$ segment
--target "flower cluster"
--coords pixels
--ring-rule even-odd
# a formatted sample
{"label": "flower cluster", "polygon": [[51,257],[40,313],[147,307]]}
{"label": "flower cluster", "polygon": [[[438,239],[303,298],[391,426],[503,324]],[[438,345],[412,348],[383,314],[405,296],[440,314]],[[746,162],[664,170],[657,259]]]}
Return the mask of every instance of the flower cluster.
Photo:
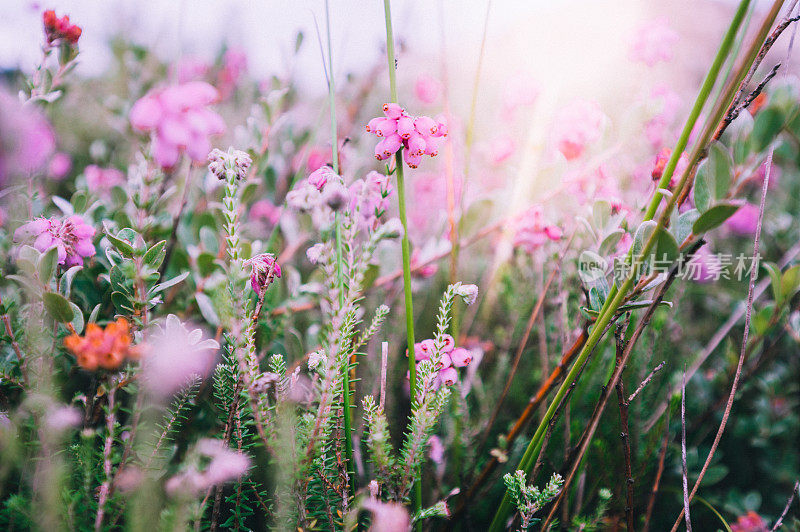
{"label": "flower cluster", "polygon": [[[465,348],[461,347],[456,348],[454,338],[449,335],[445,335],[445,339],[444,346],[440,354],[436,368],[439,372],[434,385],[436,387],[441,384],[451,386],[458,381],[458,375],[456,368],[466,367],[472,362],[472,355],[470,351]],[[414,345],[414,354],[417,364],[424,360],[429,360],[436,354],[436,346],[433,339],[427,339],[419,342]]]}
{"label": "flower cluster", "polygon": [[33,240],[33,247],[43,253],[55,245],[58,255],[58,263],[70,267],[83,264],[84,259],[95,255],[96,251],[91,238],[95,235],[95,229],[86,223],[80,215],[73,215],[62,221],[52,218],[38,218],[27,223],[17,229],[14,234],[14,240],[20,242]]}
{"label": "flower cluster", "polygon": [[636,61],[642,62],[651,67],[660,62],[668,62],[672,59],[675,46],[681,37],[676,33],[669,25],[665,19],[659,19],[650,22],[637,29],[636,35],[630,51],[631,58]]}
{"label": "flower cluster", "polygon": [[77,44],[82,32],[80,27],[71,23],[68,15],[58,18],[53,10],[48,10],[43,13],[43,24],[48,44],[52,44],[62,40],[72,46]]}
{"label": "flower cluster", "polygon": [[125,183],[125,176],[121,171],[115,168],[102,168],[96,165],[89,165],[84,170],[87,187],[92,191],[102,192],[107,191],[114,187]]}
{"label": "flower cluster", "polygon": [[548,225],[544,223],[544,216],[541,207],[535,205],[527,210],[517,217],[513,241],[514,247],[520,247],[530,254],[549,240],[554,241],[558,241],[562,236],[562,230],[558,227],[554,225]]}
{"label": "flower cluster", "polygon": [[424,154],[433,157],[438,154],[439,138],[447,136],[448,130],[447,125],[442,115],[435,119],[425,116],[414,117],[408,114],[398,103],[388,103],[383,106],[384,116],[371,119],[366,127],[367,132],[372,133],[381,138],[375,148],[375,157],[379,160],[385,160],[404,147],[403,156],[404,160],[409,167],[417,168]]}
{"label": "flower cluster", "polygon": [[72,334],[64,339],[64,346],[75,355],[79,365],[88,371],[94,371],[100,368],[108,370],[114,370],[120,367],[125,361],[138,358],[138,350],[131,346],[131,340],[128,321],[121,317],[110,323],[103,329],[95,323],[89,323],[86,327],[85,335]]}
{"label": "flower cluster", "polygon": [[165,485],[166,491],[172,495],[185,494],[196,494],[204,492],[210,488],[239,478],[246,474],[251,464],[249,457],[242,453],[231,450],[220,439],[205,438],[198,441],[195,450],[198,455],[209,461],[202,472],[197,467],[193,467],[169,479]]}
{"label": "flower cluster", "polygon": [[564,108],[559,114],[555,130],[557,148],[567,160],[573,160],[583,155],[588,145],[599,139],[606,117],[596,101],[577,101]]}
{"label": "flower cluster", "polygon": [[219,149],[212,150],[207,156],[209,171],[221,180],[226,180],[228,171],[234,172],[236,180],[244,180],[252,163],[252,158],[245,152],[229,147],[226,153]]}
{"label": "flower cluster", "polygon": [[183,149],[194,162],[203,162],[211,149],[210,137],[224,132],[225,124],[220,116],[206,107],[219,99],[218,90],[209,84],[201,81],[194,81],[151,91],[134,104],[130,113],[130,122],[135,130],[153,133],[153,155],[157,163],[164,168],[170,168],[176,165]]}
{"label": "flower cluster", "polygon": [[251,286],[254,291],[259,294],[269,286],[275,278],[281,278],[281,269],[275,260],[275,255],[268,253],[261,253],[243,262],[243,266],[251,268]]}

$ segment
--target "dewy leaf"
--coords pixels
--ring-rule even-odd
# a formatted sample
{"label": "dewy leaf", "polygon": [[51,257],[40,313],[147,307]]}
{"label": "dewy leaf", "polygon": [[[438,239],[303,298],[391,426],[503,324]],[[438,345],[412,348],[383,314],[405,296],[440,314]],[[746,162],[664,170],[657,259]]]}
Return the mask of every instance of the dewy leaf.
{"label": "dewy leaf", "polygon": [[69,301],[58,293],[52,292],[45,292],[43,298],[44,306],[53,318],[57,321],[65,323],[70,323],[74,318],[74,313]]}
{"label": "dewy leaf", "polygon": [[720,200],[726,197],[731,185],[733,173],[731,156],[727,149],[717,141],[710,147],[708,159],[709,184],[715,200]]}
{"label": "dewy leaf", "polygon": [[615,249],[620,240],[625,233],[624,229],[618,228],[610,233],[604,238],[599,247],[599,251],[600,255],[605,256],[611,254]]}
{"label": "dewy leaf", "polygon": [[742,206],[742,202],[734,202],[719,202],[702,214],[694,223],[692,228],[693,234],[700,235],[719,226],[729,218]]}
{"label": "dewy leaf", "polygon": [[593,206],[593,219],[596,227],[602,234],[604,229],[607,226],[611,216],[612,208],[610,202],[603,200],[597,200]]}
{"label": "dewy leaf", "polygon": [[709,160],[705,159],[698,167],[696,174],[692,191],[693,195],[693,201],[696,207],[700,212],[704,212],[710,207],[712,195],[710,182],[709,169]]}
{"label": "dewy leaf", "polygon": [[754,123],[751,139],[753,150],[757,152],[762,152],[775,138],[783,127],[785,118],[783,113],[777,108],[771,106],[764,109],[757,114]]}
{"label": "dewy leaf", "polygon": [[655,260],[659,262],[665,262],[670,264],[678,258],[679,253],[678,244],[674,236],[666,229],[663,228],[659,231],[654,252]]}

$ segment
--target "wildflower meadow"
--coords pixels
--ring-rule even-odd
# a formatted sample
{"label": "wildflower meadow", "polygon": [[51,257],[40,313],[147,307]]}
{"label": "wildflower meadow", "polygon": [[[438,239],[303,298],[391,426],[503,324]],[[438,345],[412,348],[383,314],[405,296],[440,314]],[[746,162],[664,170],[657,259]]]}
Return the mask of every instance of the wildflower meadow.
{"label": "wildflower meadow", "polygon": [[[513,3],[396,0],[257,2],[267,25],[271,10],[296,13],[306,24],[288,39],[264,29],[268,52],[279,50],[283,67],[257,72],[252,47],[236,44],[237,28],[225,17],[246,4],[216,2],[224,38],[211,54],[169,53],[135,34],[156,21],[142,15],[125,31],[101,34],[64,0],[51,5],[19,1],[36,31],[1,42],[39,58],[0,70],[0,528],[7,531],[160,530],[406,531],[601,530],[752,532],[800,529],[800,85],[795,39],[798,0],[661,2],[597,2],[620,17],[613,46],[590,33],[606,22],[555,30],[538,47],[523,46],[528,25],[515,23]],[[553,2],[536,12],[545,20],[577,20],[591,2]],[[593,58],[584,69],[558,55],[571,47]],[[614,89],[603,91],[584,79],[602,70]],[[362,49],[356,68],[343,43],[352,37]],[[477,14],[477,27],[459,25],[456,10]],[[174,2],[188,16],[208,2]],[[499,74],[498,56],[519,68],[517,74]],[[380,36],[371,49],[356,39],[361,33]],[[538,60],[550,65],[547,75],[525,65]],[[184,36],[202,30],[174,19]],[[131,2],[150,14],[158,2]]]}

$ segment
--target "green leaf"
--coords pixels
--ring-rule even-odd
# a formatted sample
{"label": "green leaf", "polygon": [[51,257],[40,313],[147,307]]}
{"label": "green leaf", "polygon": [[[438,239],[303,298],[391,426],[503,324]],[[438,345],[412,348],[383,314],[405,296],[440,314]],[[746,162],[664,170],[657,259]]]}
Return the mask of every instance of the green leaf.
{"label": "green leaf", "polygon": [[84,318],[82,312],[78,306],[74,302],[69,302],[71,308],[73,313],[73,317],[71,323],[77,334],[81,334],[83,332],[84,324]]}
{"label": "green leaf", "polygon": [[134,249],[132,245],[123,239],[111,234],[110,230],[106,227],[105,234],[116,250],[120,252],[124,256],[129,258],[134,256]]}
{"label": "green leaf", "polygon": [[709,168],[709,162],[707,158],[698,165],[692,191],[693,197],[693,201],[697,209],[701,212],[705,212],[711,206],[712,193],[712,189],[710,181]]}
{"label": "green leaf", "polygon": [[693,225],[700,215],[700,212],[696,209],[692,209],[683,213],[678,216],[673,230],[675,235],[676,241],[681,245],[691,233]]}
{"label": "green leaf", "polygon": [[604,256],[609,255],[615,250],[617,245],[622,237],[625,233],[624,229],[618,228],[607,235],[603,240],[600,245],[598,250],[600,255]]}
{"label": "green leaf", "polygon": [[133,304],[127,295],[123,293],[118,291],[114,291],[111,295],[111,299],[116,308],[121,312],[133,312]]}
{"label": "green leaf", "polygon": [[77,190],[72,196],[71,199],[71,203],[76,213],[83,213],[85,210],[88,203],[88,198],[85,192],[81,190]]}
{"label": "green leaf", "polygon": [[200,227],[199,234],[200,240],[205,250],[215,255],[217,255],[219,251],[219,241],[220,237],[218,232],[207,226]]}
{"label": "green leaf", "polygon": [[113,266],[109,273],[109,277],[111,285],[113,291],[123,292],[128,293],[129,291],[126,285],[127,279],[119,266]]}
{"label": "green leaf", "polygon": [[742,202],[719,202],[702,214],[694,223],[692,227],[692,232],[697,235],[700,235],[719,226],[729,218],[742,206]]}
{"label": "green leaf", "polygon": [[162,291],[170,287],[179,283],[188,277],[190,272],[185,272],[171,279],[157,285],[150,289],[149,293],[154,294]]}
{"label": "green leaf", "polygon": [[75,276],[79,271],[83,269],[83,265],[77,265],[70,268],[62,275],[60,283],[61,292],[65,297],[69,298],[71,291],[71,287]]}
{"label": "green leaf", "polygon": [[195,298],[202,316],[208,323],[215,326],[219,326],[219,317],[210,298],[205,293],[199,292],[195,292]]}
{"label": "green leaf", "polygon": [[58,247],[53,246],[40,255],[37,266],[37,271],[40,281],[47,286],[53,278],[58,264]]}
{"label": "green leaf", "polygon": [[728,150],[720,143],[716,142],[709,149],[708,162],[709,183],[715,199],[720,200],[726,197],[730,188],[733,176],[733,164],[731,156]]}
{"label": "green leaf", "polygon": [[659,262],[664,261],[670,264],[674,262],[678,257],[679,253],[678,244],[674,236],[666,229],[662,228],[658,234],[654,252],[655,260]]}
{"label": "green leaf", "polygon": [[800,286],[800,265],[796,265],[790,268],[789,268],[783,273],[781,281],[781,288],[782,300],[787,300],[792,298]]}
{"label": "green leaf", "polygon": [[776,137],[784,125],[785,118],[784,113],[777,108],[769,106],[758,113],[755,118],[751,140],[753,151],[760,152],[764,151],[767,147]]}
{"label": "green leaf", "polygon": [[68,323],[72,322],[74,315],[73,311],[68,300],[59,294],[54,292],[46,292],[43,296],[44,305],[47,310],[54,319],[59,322]]}
{"label": "green leaf", "polygon": [[766,270],[770,277],[771,281],[771,287],[773,294],[773,298],[778,305],[783,301],[782,278],[780,268],[775,264],[771,262],[762,262],[761,265]]}
{"label": "green leaf", "polygon": [[97,304],[93,309],[89,316],[88,322],[90,323],[94,323],[96,322],[101,308],[101,304]]}
{"label": "green leaf", "polygon": [[652,220],[644,221],[638,228],[637,228],[632,245],[633,251],[633,257],[634,259],[641,254],[646,244],[649,240],[658,223]]}
{"label": "green leaf", "polygon": [[161,265],[166,255],[166,240],[162,240],[148,249],[143,258],[144,263],[157,270]]}
{"label": "green leaf", "polygon": [[593,219],[596,227],[601,234],[604,228],[608,225],[612,212],[612,207],[609,201],[603,200],[597,200],[593,206]]}

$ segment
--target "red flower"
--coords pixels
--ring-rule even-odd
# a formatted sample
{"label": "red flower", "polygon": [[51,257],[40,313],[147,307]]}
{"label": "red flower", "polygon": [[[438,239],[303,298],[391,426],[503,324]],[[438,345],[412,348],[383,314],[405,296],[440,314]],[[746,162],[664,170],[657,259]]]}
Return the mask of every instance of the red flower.
{"label": "red flower", "polygon": [[73,46],[77,44],[83,30],[78,26],[70,23],[68,14],[58,18],[53,10],[48,10],[43,13],[43,24],[48,43],[52,44],[62,39]]}

